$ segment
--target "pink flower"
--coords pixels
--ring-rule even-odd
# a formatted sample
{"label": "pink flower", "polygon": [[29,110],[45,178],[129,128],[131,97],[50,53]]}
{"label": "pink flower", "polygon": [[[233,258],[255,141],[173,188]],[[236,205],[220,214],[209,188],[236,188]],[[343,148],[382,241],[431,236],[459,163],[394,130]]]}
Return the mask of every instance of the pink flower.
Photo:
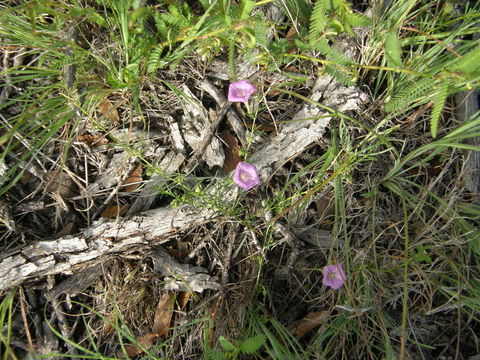
{"label": "pink flower", "polygon": [[254,187],[260,183],[260,181],[257,170],[254,164],[243,162],[239,162],[234,172],[233,177],[234,182],[239,186],[245,190],[249,190]]}
{"label": "pink flower", "polygon": [[231,83],[229,86],[228,97],[229,102],[247,102],[250,96],[256,91],[256,87],[251,83],[247,80],[242,80]]}
{"label": "pink flower", "polygon": [[340,289],[343,285],[347,278],[345,271],[342,264],[337,264],[335,265],[328,265],[323,268],[323,284],[330,287],[335,290]]}

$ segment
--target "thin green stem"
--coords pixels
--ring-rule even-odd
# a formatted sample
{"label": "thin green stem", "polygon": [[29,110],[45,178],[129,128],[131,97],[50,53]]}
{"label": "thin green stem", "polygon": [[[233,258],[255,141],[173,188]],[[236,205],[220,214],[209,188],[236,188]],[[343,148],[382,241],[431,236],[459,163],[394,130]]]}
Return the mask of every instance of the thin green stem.
{"label": "thin green stem", "polygon": [[406,201],[403,196],[401,196],[402,208],[403,208],[404,224],[404,235],[405,239],[404,244],[404,256],[405,260],[404,265],[403,288],[403,299],[402,314],[401,335],[400,354],[399,356],[400,360],[403,360],[405,356],[405,352],[407,332],[408,305],[408,281],[409,259],[409,234],[408,219],[409,219]]}

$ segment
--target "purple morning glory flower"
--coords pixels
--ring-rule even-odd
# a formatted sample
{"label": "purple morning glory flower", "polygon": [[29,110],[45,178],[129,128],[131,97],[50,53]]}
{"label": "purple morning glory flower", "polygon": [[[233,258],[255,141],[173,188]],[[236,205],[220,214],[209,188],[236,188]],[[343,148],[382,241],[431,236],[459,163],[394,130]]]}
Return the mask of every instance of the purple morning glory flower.
{"label": "purple morning glory flower", "polygon": [[323,268],[323,284],[330,287],[335,290],[340,289],[343,285],[347,278],[346,273],[344,269],[342,264],[338,264],[334,265],[328,265]]}
{"label": "purple morning glory flower", "polygon": [[243,162],[239,162],[234,172],[233,177],[234,182],[239,186],[245,190],[249,190],[254,187],[260,183],[260,181],[257,170],[254,164]]}
{"label": "purple morning glory flower", "polygon": [[247,102],[250,96],[256,91],[256,86],[251,83],[247,80],[242,80],[231,83],[229,86],[228,97],[229,102]]}

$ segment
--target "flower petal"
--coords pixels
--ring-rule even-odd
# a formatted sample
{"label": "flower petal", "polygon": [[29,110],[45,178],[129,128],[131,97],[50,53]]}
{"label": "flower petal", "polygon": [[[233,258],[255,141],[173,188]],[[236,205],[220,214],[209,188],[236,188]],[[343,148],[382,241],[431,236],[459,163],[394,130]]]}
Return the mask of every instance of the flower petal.
{"label": "flower petal", "polygon": [[239,162],[234,172],[233,177],[234,182],[239,186],[245,190],[249,190],[259,184],[260,184],[260,179],[256,168],[254,164],[243,162]]}
{"label": "flower petal", "polygon": [[251,95],[256,92],[256,86],[251,83],[247,80],[239,80],[241,81],[234,82],[229,85],[228,98],[229,102],[247,102]]}
{"label": "flower petal", "polygon": [[343,285],[347,278],[346,273],[344,269],[342,264],[337,264],[333,265],[328,265],[323,268],[323,281],[322,279],[323,284],[330,287],[335,290],[340,289]]}

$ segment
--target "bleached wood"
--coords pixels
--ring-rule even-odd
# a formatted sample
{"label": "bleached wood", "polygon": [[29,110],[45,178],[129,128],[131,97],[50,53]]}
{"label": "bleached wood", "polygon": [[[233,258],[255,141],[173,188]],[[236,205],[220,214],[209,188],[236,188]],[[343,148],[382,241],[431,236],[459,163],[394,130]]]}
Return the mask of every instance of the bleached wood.
{"label": "bleached wood", "polygon": [[[331,119],[328,112],[313,104],[305,104],[301,110],[295,115],[291,122],[286,124],[251,156],[251,162],[255,163],[263,181],[268,181],[269,177],[286,162],[305,150],[313,144],[321,140]],[[310,99],[341,112],[359,110],[360,104],[367,100],[366,95],[354,87],[347,87],[342,85],[328,75],[317,80],[312,92]]]}
{"label": "bleached wood", "polygon": [[[465,151],[465,158],[463,168],[465,187],[473,194],[480,194],[480,152],[476,151]],[[457,105],[457,117],[462,121],[467,121],[473,117],[479,110],[480,98],[480,90],[475,90],[471,91],[467,91],[459,93],[454,97]],[[474,137],[467,140],[468,143],[475,146],[480,146],[480,137]],[[480,199],[477,198],[475,202],[480,205]]]}
{"label": "bleached wood", "polygon": [[51,274],[70,273],[78,269],[83,264],[92,261],[102,261],[110,255],[122,253],[131,250],[138,250],[167,241],[168,237],[176,233],[190,228],[205,221],[213,215],[213,211],[208,210],[196,211],[187,206],[179,208],[158,208],[137,216],[117,222],[104,220],[99,220],[81,234],[74,237],[65,237],[55,240],[38,242],[24,247],[11,253],[0,256],[0,290],[6,290],[16,286],[29,279]]}
{"label": "bleached wood", "polygon": [[195,156],[201,157],[210,167],[219,166],[223,163],[225,157],[221,143],[216,138],[210,141],[212,133],[215,129],[216,118],[212,118],[199,99],[185,86],[181,87],[185,95],[182,101],[182,106],[184,110],[184,116],[182,117],[181,128],[183,137],[193,150]]}
{"label": "bleached wood", "polygon": [[[121,219],[117,222],[103,219],[98,221],[75,237],[64,237],[50,241],[43,241],[28,245],[11,253],[0,256],[0,290],[6,290],[19,285],[27,280],[50,274],[71,273],[105,260],[113,254],[121,254],[130,251],[143,251],[167,241],[170,237],[211,219],[216,214],[212,208],[199,206],[195,209],[188,205],[177,208],[166,207],[152,210],[130,218]],[[306,104],[290,123],[284,124],[282,128],[251,154],[250,159],[257,167],[261,176],[262,183],[266,183],[279,167],[317,142],[321,141],[332,115],[312,104]],[[312,93],[311,99],[342,112],[359,110],[360,104],[366,100],[366,95],[354,87],[345,87],[328,76],[317,80]],[[232,201],[240,189],[235,185],[219,177],[216,187],[213,187],[212,194],[221,198],[224,204]],[[314,121],[310,117],[317,117]]]}

